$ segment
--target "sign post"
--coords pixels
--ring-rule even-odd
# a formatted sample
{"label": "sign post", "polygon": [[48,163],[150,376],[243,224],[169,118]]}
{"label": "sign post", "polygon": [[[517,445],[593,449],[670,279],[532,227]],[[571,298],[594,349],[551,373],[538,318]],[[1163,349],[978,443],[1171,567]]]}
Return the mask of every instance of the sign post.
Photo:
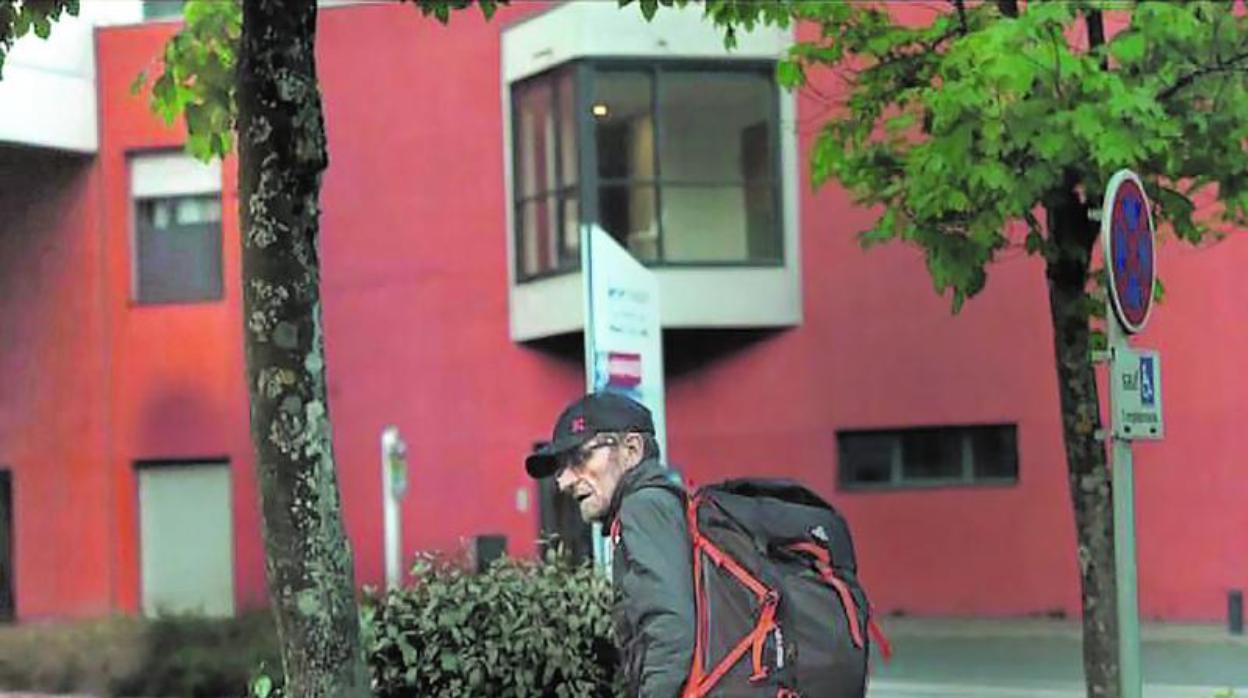
{"label": "sign post", "polygon": [[[582,228],[581,247],[585,310],[585,360],[587,392],[611,391],[622,394],[644,405],[650,410],[655,426],[655,437],[661,449],[666,450],[664,383],[659,288],[657,278],[598,225],[589,225]],[[593,534],[594,557],[598,564],[609,567],[610,548],[605,543],[599,525],[595,523]]]}
{"label": "sign post", "polygon": [[1142,182],[1132,171],[1122,169],[1110,179],[1101,211],[1101,236],[1108,278],[1107,339],[1110,369],[1113,510],[1121,698],[1141,698],[1142,686],[1139,636],[1132,441],[1139,439],[1161,439],[1163,434],[1160,369],[1160,357],[1157,351],[1132,350],[1129,337],[1142,330],[1151,312],[1156,260],[1151,212]]}
{"label": "sign post", "polygon": [[388,426],[383,431],[381,437],[381,450],[383,497],[383,520],[386,584],[387,590],[396,590],[400,585],[402,580],[401,555],[400,502],[406,491],[408,482],[406,453],[407,448],[396,427]]}

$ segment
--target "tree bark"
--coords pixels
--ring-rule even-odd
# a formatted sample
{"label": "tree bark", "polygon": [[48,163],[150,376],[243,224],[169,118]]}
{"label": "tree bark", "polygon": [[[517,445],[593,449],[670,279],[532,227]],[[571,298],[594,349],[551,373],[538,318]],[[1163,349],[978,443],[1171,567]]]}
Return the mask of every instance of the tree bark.
{"label": "tree bark", "polygon": [[1089,698],[1116,698],[1119,694],[1119,669],[1117,651],[1117,618],[1111,483],[1103,443],[1096,435],[1101,426],[1098,392],[1091,355],[1089,318],[1084,301],[1092,251],[1098,228],[1088,219],[1088,208],[1070,188],[1046,205],[1051,248],[1046,267],[1055,346],[1064,439],[1068,468],[1068,483],[1075,517],[1077,552],[1081,581],[1084,668]]}
{"label": "tree bark", "polygon": [[288,694],[294,698],[367,696],[368,677],[361,650],[351,553],[341,519],[327,405],[319,283],[318,237],[320,179],[328,161],[321,101],[314,60],[316,0],[244,0],[237,82],[243,286],[247,375],[251,405],[251,427],[262,505],[269,595],[279,634]]}

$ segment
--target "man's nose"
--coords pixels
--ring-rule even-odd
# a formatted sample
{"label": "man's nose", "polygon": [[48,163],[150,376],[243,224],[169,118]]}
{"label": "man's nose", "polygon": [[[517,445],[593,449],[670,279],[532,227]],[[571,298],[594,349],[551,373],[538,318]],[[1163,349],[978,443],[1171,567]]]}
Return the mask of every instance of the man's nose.
{"label": "man's nose", "polygon": [[556,475],[555,481],[558,491],[565,492],[570,488],[573,483],[574,479],[569,473],[567,469],[563,467]]}

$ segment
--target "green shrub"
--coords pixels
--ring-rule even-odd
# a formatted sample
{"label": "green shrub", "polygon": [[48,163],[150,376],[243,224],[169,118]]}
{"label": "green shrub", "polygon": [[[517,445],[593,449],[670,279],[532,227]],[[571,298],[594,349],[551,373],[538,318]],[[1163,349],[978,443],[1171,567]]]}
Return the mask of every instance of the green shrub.
{"label": "green shrub", "polygon": [[38,622],[0,628],[0,690],[55,692],[81,691],[96,694],[107,693],[114,677],[138,672],[146,655],[142,620],[126,617],[68,623]]}
{"label": "green shrub", "polygon": [[244,615],[234,619],[217,619],[192,616],[159,617],[146,627],[147,654],[140,671],[117,677],[110,690],[110,695],[129,696],[186,696],[192,698],[216,698],[242,695],[247,689],[249,679],[256,665],[281,666],[275,629],[270,613],[264,611]]}
{"label": "green shrub", "polygon": [[376,696],[480,697],[605,697],[622,695],[614,669],[616,658],[610,632],[610,585],[589,566],[572,566],[551,554],[544,563],[501,559],[480,575],[469,574],[457,566],[426,557],[418,560],[412,572],[416,582],[410,587],[367,601],[362,608],[364,637]]}
{"label": "green shrub", "polygon": [[104,696],[182,696],[194,698],[243,695],[254,666],[263,663],[268,666],[280,666],[274,627],[268,612],[256,612],[228,620],[190,616],[169,616],[150,621],[131,616],[89,621],[23,624],[0,629],[0,690],[22,690],[46,692],[78,692]]}

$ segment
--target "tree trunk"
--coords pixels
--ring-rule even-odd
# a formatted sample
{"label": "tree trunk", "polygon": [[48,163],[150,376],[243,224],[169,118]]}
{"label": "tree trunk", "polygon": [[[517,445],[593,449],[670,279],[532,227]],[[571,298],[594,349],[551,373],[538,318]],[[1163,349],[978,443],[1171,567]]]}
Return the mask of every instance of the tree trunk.
{"label": "tree trunk", "polygon": [[1084,668],[1089,698],[1116,698],[1119,694],[1119,669],[1117,651],[1117,622],[1111,482],[1103,443],[1095,434],[1101,427],[1097,385],[1091,355],[1089,318],[1085,301],[1092,247],[1096,239],[1097,227],[1087,219],[1087,206],[1080,202],[1072,190],[1062,194],[1057,201],[1046,206],[1051,246],[1046,268],[1054,335],[1065,448],[1068,467],[1068,482],[1075,516],[1077,553],[1081,577]]}
{"label": "tree trunk", "polygon": [[314,58],[316,0],[244,0],[237,82],[243,285],[247,374],[251,407],[251,426],[262,504],[269,594],[281,644],[288,694],[294,698],[368,695],[368,678],[361,650],[351,552],[342,526],[327,406],[319,284],[318,238],[320,178],[327,162],[323,116]]}

